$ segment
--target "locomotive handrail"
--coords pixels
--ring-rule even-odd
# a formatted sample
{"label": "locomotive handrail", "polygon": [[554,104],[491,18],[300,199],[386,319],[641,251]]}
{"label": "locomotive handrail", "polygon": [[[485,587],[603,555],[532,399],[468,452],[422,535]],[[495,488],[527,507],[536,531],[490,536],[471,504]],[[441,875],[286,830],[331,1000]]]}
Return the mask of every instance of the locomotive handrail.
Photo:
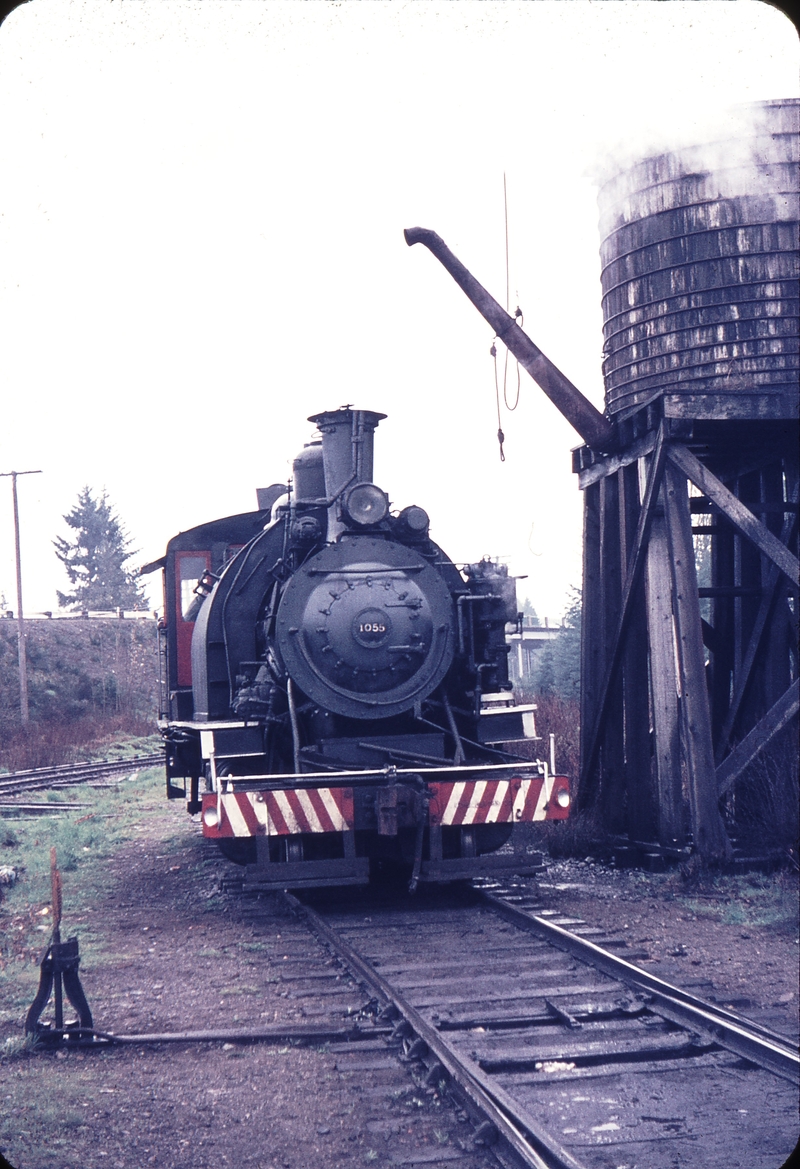
{"label": "locomotive handrail", "polygon": [[377,575],[384,575],[394,572],[400,573],[421,572],[429,565],[420,563],[419,565],[409,565],[377,567],[368,569],[361,567],[327,569],[323,568],[313,568],[306,570],[306,574],[310,576],[322,575],[327,577],[339,575],[362,575],[366,577]]}
{"label": "locomotive handrail", "polygon": [[428,229],[416,227],[404,230],[405,240],[409,246],[422,242],[435,255],[510,351],[590,447],[602,451],[612,450],[617,444],[616,428],[613,423],[601,414],[581,392],[543,353],[512,318],[475,278],[450,250],[438,234]]}
{"label": "locomotive handrail", "polygon": [[231,794],[239,787],[245,786],[252,791],[265,791],[280,790],[290,783],[295,787],[318,787],[323,780],[325,786],[349,786],[374,785],[376,780],[383,779],[390,783],[405,777],[424,775],[424,777],[474,774],[478,776],[494,773],[510,772],[519,774],[522,778],[529,773],[542,774],[543,761],[518,761],[506,763],[470,765],[453,764],[445,766],[402,768],[391,765],[379,769],[312,772],[260,775],[223,776],[219,778],[225,789],[220,794]]}
{"label": "locomotive handrail", "polygon": [[462,605],[467,603],[481,601],[501,601],[504,599],[501,595],[492,593],[484,594],[472,594],[464,593],[458,596],[456,604],[457,613],[459,654],[465,654],[465,646],[463,611]]}

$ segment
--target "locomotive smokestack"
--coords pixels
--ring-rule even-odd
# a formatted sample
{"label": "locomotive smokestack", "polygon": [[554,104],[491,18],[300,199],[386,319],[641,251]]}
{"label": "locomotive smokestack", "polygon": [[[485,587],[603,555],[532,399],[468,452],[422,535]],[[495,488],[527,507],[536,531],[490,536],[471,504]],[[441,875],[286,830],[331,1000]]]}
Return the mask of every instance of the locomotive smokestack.
{"label": "locomotive smokestack", "polygon": [[[330,501],[338,500],[349,486],[356,483],[373,481],[373,454],[374,430],[385,415],[377,412],[354,410],[349,407],[343,407],[336,411],[324,412],[309,418],[318,428],[322,436],[322,446],[326,497]],[[328,540],[332,541],[344,528],[337,516],[335,506],[330,506],[328,513]]]}
{"label": "locomotive smokestack", "polygon": [[403,231],[407,244],[423,243],[431,250],[511,352],[590,447],[599,450],[610,450],[616,445],[616,429],[538,348],[514,320],[460,262],[436,233],[428,229],[416,227]]}

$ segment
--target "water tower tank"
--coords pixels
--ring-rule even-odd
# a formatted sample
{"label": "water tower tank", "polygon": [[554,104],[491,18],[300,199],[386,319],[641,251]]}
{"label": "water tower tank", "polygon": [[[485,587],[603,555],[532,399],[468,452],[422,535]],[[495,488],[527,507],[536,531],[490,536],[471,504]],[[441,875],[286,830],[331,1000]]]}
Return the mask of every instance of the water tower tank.
{"label": "water tower tank", "polygon": [[739,133],[734,137],[647,157],[606,180],[599,193],[605,352],[604,370],[607,410],[614,415],[645,404],[659,394],[769,394],[792,400],[798,386],[798,274],[800,100],[762,102],[738,110]]}

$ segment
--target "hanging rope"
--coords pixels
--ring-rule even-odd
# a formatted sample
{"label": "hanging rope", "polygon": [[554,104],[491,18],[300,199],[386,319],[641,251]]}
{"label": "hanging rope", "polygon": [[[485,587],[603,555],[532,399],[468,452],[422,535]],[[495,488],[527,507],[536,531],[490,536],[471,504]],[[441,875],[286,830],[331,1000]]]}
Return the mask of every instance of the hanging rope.
{"label": "hanging rope", "polygon": [[499,385],[497,370],[496,354],[497,354],[495,343],[493,343],[490,350],[490,353],[493,359],[495,388],[497,418],[498,424],[497,437],[499,445],[500,460],[504,463],[505,457],[503,447],[505,438],[501,423]]}
{"label": "hanging rope", "polygon": [[[504,171],[503,179],[504,197],[505,262],[506,268],[506,311],[510,313],[510,271],[509,248],[508,213],[507,192],[507,179]],[[509,356],[508,348],[506,349],[504,362],[503,395],[504,404],[509,412],[515,411],[519,403],[521,388],[521,376],[518,360],[516,364],[517,387],[513,406],[508,403],[507,380]],[[522,325],[522,312],[518,305],[514,314],[518,324]]]}
{"label": "hanging rope", "polygon": [[[506,408],[509,412],[514,412],[519,403],[521,388],[521,378],[519,360],[516,363],[516,373],[517,381],[515,398],[513,405],[509,404],[506,389],[506,381],[504,376],[504,388],[503,395]],[[514,316],[521,329],[523,322],[523,315],[521,310],[517,305]],[[508,361],[508,351],[506,351],[506,368]]]}

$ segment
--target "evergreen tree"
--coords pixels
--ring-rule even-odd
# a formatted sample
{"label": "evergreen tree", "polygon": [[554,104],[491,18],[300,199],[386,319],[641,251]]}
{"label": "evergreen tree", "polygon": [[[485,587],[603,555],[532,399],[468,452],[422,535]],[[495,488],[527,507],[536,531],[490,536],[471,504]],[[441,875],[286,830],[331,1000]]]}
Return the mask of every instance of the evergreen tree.
{"label": "evergreen tree", "polygon": [[540,656],[535,678],[535,693],[542,695],[555,695],[567,699],[578,699],[580,692],[581,597],[580,590],[572,587],[570,598],[558,636],[544,648]]}
{"label": "evergreen tree", "polygon": [[533,625],[539,625],[539,620],[536,611],[532,603],[528,597],[525,597],[522,606],[521,611],[524,617]]}
{"label": "evergreen tree", "polygon": [[556,689],[555,672],[555,658],[552,643],[546,645],[540,654],[535,673],[534,689],[538,695],[553,695]]}
{"label": "evergreen tree", "polygon": [[578,699],[580,694],[581,636],[582,599],[580,590],[574,587],[570,589],[570,602],[565,612],[562,627],[557,638],[553,644],[554,658],[555,692],[564,698]]}
{"label": "evergreen tree", "polygon": [[77,503],[63,519],[76,534],[72,541],[58,536],[53,542],[58,556],[75,591],[68,593],[57,592],[60,607],[75,610],[147,609],[148,602],[135,573],[125,567],[125,563],[134,553],[130,548],[130,540],[122,523],[116,515],[105,491],[95,500],[88,485],[79,494]]}

